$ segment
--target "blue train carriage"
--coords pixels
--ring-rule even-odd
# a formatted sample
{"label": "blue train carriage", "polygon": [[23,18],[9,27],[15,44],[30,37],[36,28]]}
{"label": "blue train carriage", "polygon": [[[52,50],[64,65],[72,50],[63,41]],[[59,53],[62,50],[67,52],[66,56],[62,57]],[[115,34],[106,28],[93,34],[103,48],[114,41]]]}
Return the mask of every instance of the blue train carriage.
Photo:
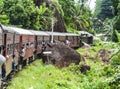
{"label": "blue train carriage", "polygon": [[36,55],[41,54],[44,49],[44,47],[45,47],[48,42],[49,44],[50,35],[48,33],[41,31],[30,30],[35,36],[35,53]]}
{"label": "blue train carriage", "polygon": [[[20,54],[21,48],[23,45],[25,49],[25,55],[23,59],[25,61],[29,59],[29,58],[33,56],[33,50],[31,50],[31,43],[35,44],[34,43],[34,34],[31,32],[27,30],[20,28],[13,27],[9,26],[3,26],[4,34],[4,38],[5,54],[6,59],[7,57],[6,66],[6,76],[9,75],[10,72],[16,68],[14,67],[17,67]],[[12,65],[14,62],[14,66]]]}

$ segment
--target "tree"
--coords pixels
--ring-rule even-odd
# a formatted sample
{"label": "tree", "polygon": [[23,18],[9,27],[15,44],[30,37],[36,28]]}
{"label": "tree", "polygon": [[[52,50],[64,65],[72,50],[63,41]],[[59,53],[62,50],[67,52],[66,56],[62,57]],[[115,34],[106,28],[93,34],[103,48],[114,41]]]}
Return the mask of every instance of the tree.
{"label": "tree", "polygon": [[73,0],[60,0],[59,3],[61,4],[64,14],[64,16],[62,17],[64,17],[67,28],[71,30],[73,29],[73,32],[75,30],[79,30],[77,31],[81,30],[85,30],[89,28],[90,27],[89,23],[90,24],[89,20],[91,15],[91,11],[90,10],[86,5],[86,2],[89,0],[79,0],[76,2]]}
{"label": "tree", "polygon": [[[25,28],[30,26],[30,21],[29,23],[30,17],[29,19],[30,15],[30,14],[27,13],[29,9],[28,6],[29,8],[29,3],[28,5],[29,2],[24,3],[26,2],[22,2],[22,0],[17,1],[19,0],[11,0],[13,1],[9,0],[5,0],[4,3],[5,3],[4,8],[4,10],[7,15],[7,17],[8,15],[10,19],[10,23],[13,25],[18,25]],[[32,11],[31,9],[30,13]],[[26,9],[25,7],[26,5]]]}
{"label": "tree", "polygon": [[[52,23],[51,19],[54,18],[55,18],[54,22],[55,20],[54,25],[54,31],[62,32],[66,32],[65,24],[63,19],[62,16],[62,12],[61,14],[62,10],[58,2],[58,0],[34,0],[35,4],[35,5],[39,7],[40,6],[44,3],[46,3],[46,7],[49,9],[45,12],[44,16],[41,17],[44,17],[44,21],[43,20],[42,18],[43,23],[45,21],[46,18],[46,21],[44,25],[45,26],[47,26],[45,28],[48,30],[52,30],[50,29],[51,27],[51,21]],[[44,29],[44,27],[42,28]]]}
{"label": "tree", "polygon": [[119,1],[120,0],[110,0],[112,1],[112,5],[114,9],[113,8],[114,12],[115,17],[116,16],[118,12],[117,5],[118,7]]}
{"label": "tree", "polygon": [[96,4],[95,13],[94,12],[95,17],[96,17],[102,20],[103,21],[107,18],[112,19],[114,16],[112,12],[112,4],[111,0],[96,0]]}
{"label": "tree", "polygon": [[7,15],[5,14],[4,13],[3,9],[4,5],[3,0],[0,0],[0,23],[7,25],[9,23],[9,19]]}
{"label": "tree", "polygon": [[113,26],[114,30],[115,28],[119,33],[120,31],[120,25],[119,27],[120,21],[120,1],[118,0],[112,0],[114,11],[115,16]]}

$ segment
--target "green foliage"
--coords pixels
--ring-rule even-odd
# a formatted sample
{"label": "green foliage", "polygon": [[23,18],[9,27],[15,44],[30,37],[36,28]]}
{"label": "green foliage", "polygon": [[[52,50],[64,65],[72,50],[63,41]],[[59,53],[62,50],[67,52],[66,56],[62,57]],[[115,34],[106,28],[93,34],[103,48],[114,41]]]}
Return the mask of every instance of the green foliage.
{"label": "green foliage", "polygon": [[0,0],[0,14],[2,12],[4,5],[3,0]]}
{"label": "green foliage", "polygon": [[120,65],[120,58],[119,60],[120,56],[120,51],[119,47],[117,47],[112,57],[111,58],[111,65],[116,66]]}
{"label": "green foliage", "polygon": [[[112,36],[113,30],[113,23],[112,18],[113,20],[114,15],[112,11],[112,4],[111,0],[96,0],[96,5],[94,13],[94,19],[93,23],[94,21],[94,26],[96,33],[100,34],[98,33],[100,33]],[[111,36],[109,40],[106,41],[110,41],[111,40]]]}
{"label": "green foliage", "polygon": [[116,70],[116,73],[114,73],[114,76],[110,79],[109,84],[110,88],[113,89],[119,89],[120,87],[120,69],[119,71],[120,67],[120,66],[118,66],[113,69]]}
{"label": "green foliage", "polygon": [[117,32],[116,30],[113,30],[112,39],[113,42],[118,42],[119,41],[118,37]]}
{"label": "green foliage", "polygon": [[119,33],[120,31],[120,25],[119,27],[120,21],[120,15],[119,15],[114,18],[114,22],[113,25],[114,23],[113,28],[116,29]]}
{"label": "green foliage", "polygon": [[53,1],[56,6],[56,7],[59,12],[59,15],[60,13],[63,17],[64,16],[64,12],[61,5],[60,6],[59,0],[50,0]]}
{"label": "green foliage", "polygon": [[102,20],[103,21],[107,18],[111,18],[109,19],[113,18],[112,8],[112,4],[111,0],[97,0],[96,3],[95,16],[96,17]]}
{"label": "green foliage", "polygon": [[4,6],[3,10],[5,14],[9,19],[10,17],[10,24],[19,26],[20,27],[29,29],[42,30],[46,30],[47,28],[47,31],[49,27],[50,29],[51,23],[51,17],[52,17],[54,12],[53,9],[49,8],[47,8],[45,3],[44,2],[41,6],[40,4],[40,7],[35,6],[35,3],[34,5],[33,0],[24,0],[26,1],[20,0],[4,0]]}
{"label": "green foliage", "polygon": [[[36,89],[79,89],[77,88],[84,89],[91,89],[89,88],[96,89],[110,89],[107,83],[107,77],[105,77],[105,71],[108,71],[103,67],[105,66],[100,66],[102,65],[98,63],[94,63],[90,61],[88,61],[91,66],[91,70],[89,71],[88,71],[87,75],[83,75],[79,70],[79,68],[82,64],[81,62],[80,65],[76,65],[72,64],[70,67],[66,68],[64,68],[60,70],[51,65],[45,65],[40,62],[42,61],[37,60],[37,61],[31,64],[30,66],[26,67],[25,68],[25,69],[19,72],[11,82],[7,89],[27,89],[31,88]],[[22,85],[21,83],[22,81]]]}
{"label": "green foliage", "polygon": [[[72,72],[63,70],[60,71],[60,70],[51,65],[47,65],[41,64],[43,63],[39,60],[37,60],[37,61],[33,63],[28,67],[27,67],[23,70],[12,80],[11,85],[7,88],[10,89],[27,89],[31,88],[36,89],[76,89],[79,87],[76,85],[77,81],[76,82],[77,78]],[[22,81],[22,85],[21,83]]]}
{"label": "green foliage", "polygon": [[40,5],[40,12],[39,10],[40,18],[40,29],[43,30],[51,30],[50,27],[51,29],[52,17],[54,20],[54,24],[57,22],[55,16],[54,18],[55,9],[52,8],[55,8],[51,5],[48,7],[47,8],[45,3],[43,3],[41,7]]}
{"label": "green foliage", "polygon": [[119,34],[117,30],[115,30],[117,37],[119,43],[120,41],[120,32]]}
{"label": "green foliage", "polygon": [[111,0],[112,2],[113,7],[113,11],[115,15],[116,16],[118,12],[117,5],[118,7],[119,1],[120,0]]}
{"label": "green foliage", "polygon": [[9,19],[7,15],[5,14],[4,13],[4,9],[3,11],[4,5],[3,0],[0,0],[0,23],[5,24],[3,25],[7,25],[9,23]]}
{"label": "green foliage", "polygon": [[1,15],[0,16],[0,23],[4,24],[5,25],[9,24],[9,20],[7,16],[8,15],[3,14]]}
{"label": "green foliage", "polygon": [[94,14],[94,15],[96,18],[97,14],[99,14],[101,10],[101,4],[103,0],[96,0],[96,4]]}
{"label": "green foliage", "polygon": [[87,0],[79,0],[76,4],[74,0],[60,0],[59,2],[64,12],[64,16],[63,17],[65,21],[67,28],[75,30],[73,29],[75,29],[79,31],[80,30],[88,30],[86,29],[90,28],[90,19],[91,13],[90,9],[86,6],[85,5]]}
{"label": "green foliage", "polygon": [[[90,19],[91,13],[90,9],[86,6],[85,7],[87,0],[79,0],[76,4],[74,0],[52,0],[52,5],[49,5],[49,7],[45,7],[48,6],[44,3],[41,3],[41,5],[39,7],[34,4],[33,0],[24,0],[26,1],[20,0],[1,0],[0,5],[0,11],[2,16],[0,16],[1,17],[6,16],[5,20],[0,18],[3,24],[6,23],[10,22],[11,25],[15,25],[20,27],[29,29],[44,30],[50,30],[51,26],[51,19],[55,14],[55,10],[58,10],[59,12],[63,17],[65,21],[65,24],[68,29],[68,31],[72,32],[76,32],[76,30],[86,30],[90,28]],[[55,19],[54,18],[56,24],[57,21],[55,17]],[[54,10],[53,8],[54,6]]]}
{"label": "green foliage", "polygon": [[114,20],[114,24],[113,28],[117,30],[119,33],[120,31],[120,25],[119,27],[120,21],[120,1],[118,0],[112,0],[114,11],[115,16]]}
{"label": "green foliage", "polygon": [[31,18],[30,17],[33,12],[33,10],[34,8],[35,10],[34,5],[32,0],[25,0],[27,1],[19,0],[20,1],[16,0],[11,0],[13,1],[9,0],[5,0],[4,3],[4,11],[6,15],[7,13],[7,17],[8,15],[10,19],[10,23],[14,25],[22,25],[23,28],[29,28],[31,24],[30,20]]}

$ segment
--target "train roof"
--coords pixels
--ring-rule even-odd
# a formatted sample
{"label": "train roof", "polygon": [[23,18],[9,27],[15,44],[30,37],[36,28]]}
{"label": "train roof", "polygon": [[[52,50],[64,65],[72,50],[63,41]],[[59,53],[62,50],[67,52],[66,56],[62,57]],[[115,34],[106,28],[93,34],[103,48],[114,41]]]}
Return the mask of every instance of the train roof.
{"label": "train roof", "polygon": [[43,31],[30,30],[34,35],[43,36],[49,36],[49,34]]}
{"label": "train roof", "polygon": [[9,33],[13,33],[21,35],[35,35],[33,33],[28,30],[20,28],[9,26],[2,26],[4,31]]}
{"label": "train roof", "polygon": [[60,32],[46,32],[50,35],[57,36],[66,36],[64,33]]}
{"label": "train roof", "polygon": [[71,33],[65,33],[67,37],[68,36],[81,36],[79,34]]}
{"label": "train roof", "polygon": [[46,32],[51,35],[53,34],[53,36],[79,36],[79,34],[69,33],[57,32]]}

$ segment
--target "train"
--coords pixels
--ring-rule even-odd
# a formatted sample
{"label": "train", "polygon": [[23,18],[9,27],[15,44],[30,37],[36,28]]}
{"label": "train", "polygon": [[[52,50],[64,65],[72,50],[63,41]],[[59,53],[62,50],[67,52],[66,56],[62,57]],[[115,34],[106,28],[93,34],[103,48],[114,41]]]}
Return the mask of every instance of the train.
{"label": "train", "polygon": [[58,32],[54,32],[42,31],[38,31],[29,29],[25,29],[12,26],[7,26],[0,24],[0,48],[2,49],[1,53],[6,59],[5,72],[6,70],[4,78],[5,77],[7,77],[14,69],[15,68],[17,69],[19,64],[20,54],[21,51],[23,46],[24,46],[25,50],[25,56],[23,58],[24,63],[23,61],[23,63],[27,65],[28,64],[30,60],[34,60],[38,57],[35,55],[38,55],[42,53],[43,51],[42,46],[43,46],[42,42],[44,41],[45,45],[46,44],[53,42],[53,43],[57,41],[58,41],[62,42],[66,44],[66,40],[69,40],[70,42],[70,47],[75,48],[79,47],[81,42],[80,40],[80,36],[81,35],[72,33]]}

